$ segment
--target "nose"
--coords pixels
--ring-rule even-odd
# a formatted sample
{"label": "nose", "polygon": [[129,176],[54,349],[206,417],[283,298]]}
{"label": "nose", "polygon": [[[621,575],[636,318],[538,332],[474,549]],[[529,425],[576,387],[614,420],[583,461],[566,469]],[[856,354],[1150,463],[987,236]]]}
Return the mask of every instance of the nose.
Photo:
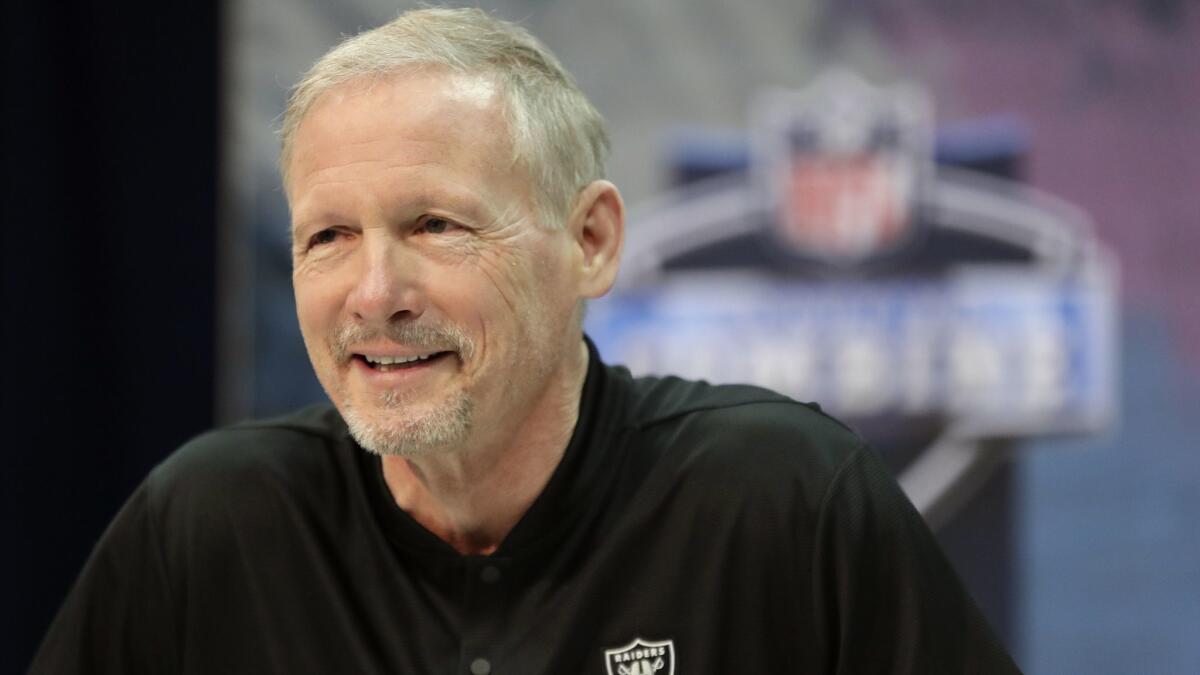
{"label": "nose", "polygon": [[424,310],[425,295],[423,290],[422,265],[419,257],[406,250],[402,243],[393,240],[385,235],[371,238],[368,233],[364,238],[355,272],[357,276],[347,299],[347,308],[356,320],[369,325],[384,326],[396,320],[419,316]]}

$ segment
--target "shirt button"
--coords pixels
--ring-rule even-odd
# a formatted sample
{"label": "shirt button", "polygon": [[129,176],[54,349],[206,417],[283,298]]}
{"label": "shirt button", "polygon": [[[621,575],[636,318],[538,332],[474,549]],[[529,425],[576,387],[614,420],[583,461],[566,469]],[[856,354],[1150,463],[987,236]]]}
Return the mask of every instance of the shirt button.
{"label": "shirt button", "polygon": [[487,659],[481,658],[477,658],[470,663],[470,672],[474,675],[488,675],[491,671],[491,664]]}
{"label": "shirt button", "polygon": [[492,565],[487,565],[481,571],[481,578],[483,582],[490,584],[496,583],[500,579],[501,573],[497,567]]}

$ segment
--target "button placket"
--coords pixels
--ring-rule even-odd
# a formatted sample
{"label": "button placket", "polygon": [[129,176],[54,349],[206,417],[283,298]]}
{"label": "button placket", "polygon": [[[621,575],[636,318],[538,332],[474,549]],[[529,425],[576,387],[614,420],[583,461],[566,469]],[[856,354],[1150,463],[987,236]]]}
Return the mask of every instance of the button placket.
{"label": "button placket", "polygon": [[505,575],[499,562],[488,557],[479,557],[467,561],[464,580],[469,620],[464,624],[462,660],[460,666],[463,675],[494,675],[496,658],[505,636],[505,626],[502,618],[505,614],[505,597],[502,581]]}

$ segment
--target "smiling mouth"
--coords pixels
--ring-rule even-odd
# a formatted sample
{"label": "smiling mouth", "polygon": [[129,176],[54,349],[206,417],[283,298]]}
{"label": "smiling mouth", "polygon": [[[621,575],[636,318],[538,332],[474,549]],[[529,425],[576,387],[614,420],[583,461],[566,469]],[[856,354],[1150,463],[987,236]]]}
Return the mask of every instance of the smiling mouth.
{"label": "smiling mouth", "polygon": [[430,354],[416,356],[400,357],[367,356],[360,354],[354,354],[352,358],[361,362],[373,370],[381,372],[387,372],[427,365],[449,356],[452,352],[435,352]]}

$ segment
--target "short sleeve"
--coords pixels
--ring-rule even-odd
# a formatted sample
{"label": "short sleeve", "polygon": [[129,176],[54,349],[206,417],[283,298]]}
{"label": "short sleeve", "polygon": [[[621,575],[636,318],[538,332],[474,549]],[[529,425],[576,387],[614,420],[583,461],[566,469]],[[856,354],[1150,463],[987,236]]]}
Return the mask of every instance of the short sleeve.
{"label": "short sleeve", "polygon": [[30,674],[114,674],[169,673],[177,670],[174,656],[174,626],[159,539],[149,501],[147,485],[142,485],[123,507],[97,544],[51,626],[31,666]]}
{"label": "short sleeve", "polygon": [[829,657],[828,672],[842,674],[983,675],[1020,673],[994,635],[977,606],[967,593],[925,523],[873,452],[862,446],[846,459],[833,478],[820,508],[813,554],[813,589],[824,646]]}

